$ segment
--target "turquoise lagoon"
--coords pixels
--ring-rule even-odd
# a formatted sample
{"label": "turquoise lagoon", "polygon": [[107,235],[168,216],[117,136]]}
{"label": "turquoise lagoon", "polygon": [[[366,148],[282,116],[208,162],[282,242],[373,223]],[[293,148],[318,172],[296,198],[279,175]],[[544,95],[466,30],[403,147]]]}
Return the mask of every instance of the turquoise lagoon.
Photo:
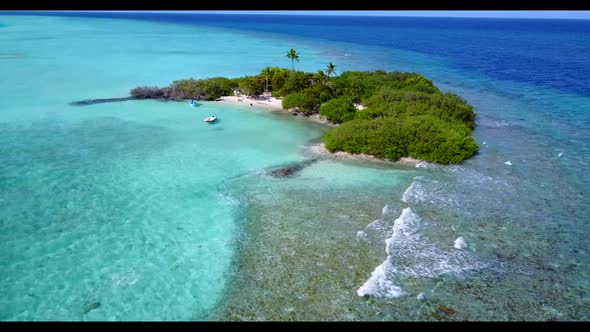
{"label": "turquoise lagoon", "polygon": [[[183,320],[207,317],[200,314],[215,304],[225,284],[225,275],[235,254],[234,239],[239,229],[234,199],[219,188],[227,179],[264,168],[302,159],[298,152],[307,141],[320,135],[322,129],[255,109],[206,103],[192,109],[186,103],[139,101],[78,107],[67,105],[74,100],[127,95],[129,89],[138,84],[162,85],[179,78],[252,73],[269,64],[286,64],[283,54],[289,44],[279,45],[225,32],[150,23],[49,17],[1,17],[5,26],[0,37],[4,54],[1,63],[2,189],[1,209],[3,274],[0,318],[4,320]],[[325,62],[308,50],[301,49],[307,58],[305,67],[311,69]],[[221,119],[212,126],[201,120],[213,113]],[[245,47],[251,50],[247,60],[239,51]],[[96,302],[100,307],[85,313]]]}
{"label": "turquoise lagoon", "polygon": [[[452,57],[435,56],[415,50],[307,37],[305,20],[298,25],[279,24],[257,31],[244,24],[189,24],[182,22],[48,16],[0,16],[0,231],[0,257],[5,267],[0,276],[0,320],[581,320],[588,319],[589,294],[587,177],[589,97],[525,81],[497,77],[455,64]],[[444,89],[458,92],[476,107],[478,128],[473,133],[482,151],[461,165],[443,167],[424,163],[415,168],[321,159],[290,178],[274,178],[267,172],[274,167],[317,157],[309,150],[326,128],[296,117],[240,106],[204,102],[192,109],[186,102],[132,101],[76,107],[69,102],[91,98],[123,97],[136,85],[164,85],[177,78],[252,75],[266,65],[291,66],[284,54],[292,46],[302,54],[296,68],[313,71],[334,60],[338,70],[369,69],[416,71],[432,79]],[[352,27],[327,28],[326,32],[353,36]],[[211,126],[201,120],[212,113],[220,119]],[[459,236],[469,245],[464,251],[454,247]],[[404,32],[420,36],[419,29]]]}

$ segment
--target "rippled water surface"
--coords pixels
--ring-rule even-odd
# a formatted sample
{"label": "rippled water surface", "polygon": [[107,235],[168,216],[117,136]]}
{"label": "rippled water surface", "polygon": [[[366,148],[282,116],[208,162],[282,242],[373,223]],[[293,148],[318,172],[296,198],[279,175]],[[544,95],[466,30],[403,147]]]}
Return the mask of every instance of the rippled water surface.
{"label": "rippled water surface", "polygon": [[[590,48],[590,28],[586,21],[419,19],[320,18],[248,17],[243,16],[115,14],[78,16],[0,16],[0,249],[4,269],[0,275],[0,320],[588,320],[590,302],[588,164],[590,153],[590,88],[585,79],[590,68],[583,56]],[[313,71],[334,60],[338,71],[383,69],[419,72],[434,80],[435,84],[465,97],[478,115],[474,136],[480,147],[479,154],[460,165],[446,167],[421,162],[418,167],[388,166],[320,158],[289,178],[273,178],[270,169],[318,157],[309,148],[326,128],[292,117],[244,107],[204,102],[194,109],[182,102],[132,101],[76,107],[69,102],[90,98],[124,97],[135,85],[162,85],[179,78],[253,74],[266,65],[290,66],[284,52],[293,46],[302,54],[297,68]],[[220,120],[212,126],[201,119],[214,113]]]}

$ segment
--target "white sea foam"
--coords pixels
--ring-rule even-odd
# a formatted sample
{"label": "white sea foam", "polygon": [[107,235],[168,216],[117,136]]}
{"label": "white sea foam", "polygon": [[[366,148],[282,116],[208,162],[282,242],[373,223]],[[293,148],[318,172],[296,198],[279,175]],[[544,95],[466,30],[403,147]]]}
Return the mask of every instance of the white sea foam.
{"label": "white sea foam", "polygon": [[429,163],[425,161],[422,161],[420,162],[414,167],[419,168],[425,169],[431,167],[432,164]]}
{"label": "white sea foam", "polygon": [[412,191],[414,190],[415,184],[416,183],[415,181],[411,183],[411,185],[403,192],[401,200],[405,203],[409,203]]}
{"label": "white sea foam", "polygon": [[454,248],[462,250],[466,249],[468,245],[467,244],[467,243],[463,237],[458,237],[454,242]]}
{"label": "white sea foam", "polygon": [[367,238],[367,234],[363,231],[358,231],[357,234],[357,240],[362,241],[366,239]]}
{"label": "white sea foam", "polygon": [[447,184],[436,180],[432,180],[421,176],[417,176],[409,187],[404,192],[401,199],[404,203],[411,204],[421,204],[426,203],[445,206],[451,205],[455,203],[454,199],[449,196],[447,192]]}
{"label": "white sea foam", "polygon": [[368,224],[366,227],[367,230],[382,230],[383,228],[384,227],[381,219],[378,219]]}
{"label": "white sea foam", "polygon": [[393,212],[395,210],[389,205],[385,205],[382,210],[382,215],[385,216]]}
{"label": "white sea foam", "polygon": [[[367,226],[366,231],[375,229],[377,224],[383,227],[384,231],[380,233],[381,238],[386,237],[386,245],[387,259],[374,269],[370,277],[356,292],[360,295],[367,295],[377,297],[399,297],[405,294],[399,277],[422,278],[434,278],[443,274],[461,278],[467,272],[487,268],[504,269],[492,261],[481,261],[471,250],[457,250],[453,248],[464,249],[470,247],[463,237],[458,237],[452,245],[450,241],[443,243],[436,243],[420,232],[422,219],[412,208],[405,208],[390,227],[385,214],[391,214],[392,210],[387,205],[382,211],[383,217]],[[449,209],[462,207],[471,201],[474,190],[502,189],[510,190],[512,186],[507,182],[467,167],[458,165],[447,166],[425,163],[421,163],[418,167],[436,170],[437,181],[429,176],[416,176],[410,186],[404,192],[400,200],[410,205],[439,207]],[[443,226],[436,223],[432,227]],[[458,231],[452,226],[453,233]]]}
{"label": "white sea foam", "polygon": [[415,278],[433,278],[443,274],[449,274],[460,277],[463,272],[481,269],[489,265],[480,261],[470,253],[463,251],[443,250],[427,238],[421,237],[420,230],[422,218],[410,208],[405,208],[399,217],[394,221],[392,236],[386,239],[386,245],[387,259],[373,271],[370,278],[358,289],[357,293],[360,297],[367,295],[377,297],[399,297],[406,294],[397,281],[399,276],[403,276]]}
{"label": "white sea foam", "polygon": [[421,184],[415,180],[404,192],[402,196],[402,201],[405,203],[420,203],[425,201],[426,199],[426,193],[423,188]]}
{"label": "white sea foam", "polygon": [[393,228],[393,235],[385,241],[386,243],[386,251],[388,255],[387,259],[381,264],[375,268],[370,277],[357,291],[358,296],[390,297],[394,298],[403,296],[405,293],[395,282],[397,269],[392,264],[390,250],[391,242],[401,238],[407,233],[411,233],[412,231],[411,225],[412,221],[411,209],[407,208],[402,211],[401,216],[395,220]]}
{"label": "white sea foam", "polygon": [[375,268],[370,277],[357,291],[358,296],[388,297],[395,298],[403,296],[406,294],[401,287],[395,284],[391,275],[395,273],[395,269],[392,265],[388,257],[382,264]]}
{"label": "white sea foam", "polygon": [[558,154],[558,158],[562,157],[563,153],[564,152],[561,152]]}

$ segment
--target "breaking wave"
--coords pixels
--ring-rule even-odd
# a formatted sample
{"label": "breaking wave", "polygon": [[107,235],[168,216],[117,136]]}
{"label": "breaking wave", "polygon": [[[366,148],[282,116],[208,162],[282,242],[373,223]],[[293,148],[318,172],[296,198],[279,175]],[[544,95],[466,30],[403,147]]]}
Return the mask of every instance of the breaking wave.
{"label": "breaking wave", "polygon": [[425,237],[421,236],[420,231],[422,218],[409,207],[404,209],[401,214],[394,222],[392,235],[385,240],[387,256],[386,260],[373,271],[370,278],[356,291],[359,296],[387,297],[397,298],[407,294],[396,281],[402,276],[416,278],[434,278],[446,273],[460,278],[464,272],[477,270],[487,267],[489,263],[484,262],[475,257],[471,253],[456,249],[444,250]]}

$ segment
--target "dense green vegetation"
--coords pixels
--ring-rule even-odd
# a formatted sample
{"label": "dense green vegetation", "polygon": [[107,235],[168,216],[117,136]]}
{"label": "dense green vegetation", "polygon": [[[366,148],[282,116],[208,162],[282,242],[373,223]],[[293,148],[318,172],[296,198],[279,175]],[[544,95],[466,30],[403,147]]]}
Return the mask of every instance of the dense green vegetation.
{"label": "dense green vegetation", "polygon": [[354,111],[342,101],[331,104],[343,98],[333,99],[321,106],[320,113],[333,122],[344,124],[325,134],[322,139],[329,151],[344,151],[354,153],[364,153],[393,160],[406,156],[443,164],[458,163],[470,157],[478,151],[478,146],[470,135],[474,125],[475,114],[465,100],[453,93],[442,93],[428,80],[422,76],[414,73],[406,73],[378,71],[374,72],[346,72],[334,79],[332,87],[334,95],[347,96],[350,100],[362,103],[367,108]]}
{"label": "dense green vegetation", "polygon": [[339,124],[351,120],[355,119],[356,115],[356,109],[352,102],[350,98],[344,96],[342,97],[334,98],[322,104],[320,108],[320,115],[327,118],[331,123]]}
{"label": "dense green vegetation", "polygon": [[130,91],[131,96],[139,99],[158,98],[176,100],[194,99],[213,100],[225,95],[231,95],[233,90],[237,85],[238,80],[221,77],[216,77],[205,79],[189,79],[174,81],[168,86],[163,88],[153,87],[136,87]]}
{"label": "dense green vegetation", "polygon": [[474,154],[478,148],[471,136],[471,129],[459,123],[450,123],[429,115],[419,115],[417,116],[407,116],[402,118],[392,117],[377,118],[367,120],[357,119],[349,121],[331,131],[326,132],[322,139],[325,143],[328,150],[333,151],[345,151],[353,153],[363,153],[373,155],[379,158],[394,160],[407,156],[423,160],[427,160],[443,164],[458,163]]}
{"label": "dense green vegetation", "polygon": [[[287,54],[292,63],[292,69],[273,67],[265,67],[260,74],[231,79],[220,77],[205,79],[191,79],[175,81],[167,87],[138,87],[130,91],[134,98],[160,98],[178,100],[191,99],[214,100],[224,95],[231,95],[236,88],[244,95],[257,96],[265,92],[282,99],[283,108],[308,115],[317,114],[333,123],[341,125],[325,133],[322,139],[328,150],[370,154],[380,158],[395,160],[405,156],[443,164],[458,163],[478,152],[478,147],[471,136],[475,115],[470,105],[458,95],[451,93],[442,93],[431,81],[416,73],[376,71],[372,72],[348,71],[336,76],[335,65],[330,62],[324,71],[318,70],[315,74],[294,70],[294,61],[299,61],[299,54],[292,48]],[[358,111],[354,103],[361,103],[365,108]]]}

